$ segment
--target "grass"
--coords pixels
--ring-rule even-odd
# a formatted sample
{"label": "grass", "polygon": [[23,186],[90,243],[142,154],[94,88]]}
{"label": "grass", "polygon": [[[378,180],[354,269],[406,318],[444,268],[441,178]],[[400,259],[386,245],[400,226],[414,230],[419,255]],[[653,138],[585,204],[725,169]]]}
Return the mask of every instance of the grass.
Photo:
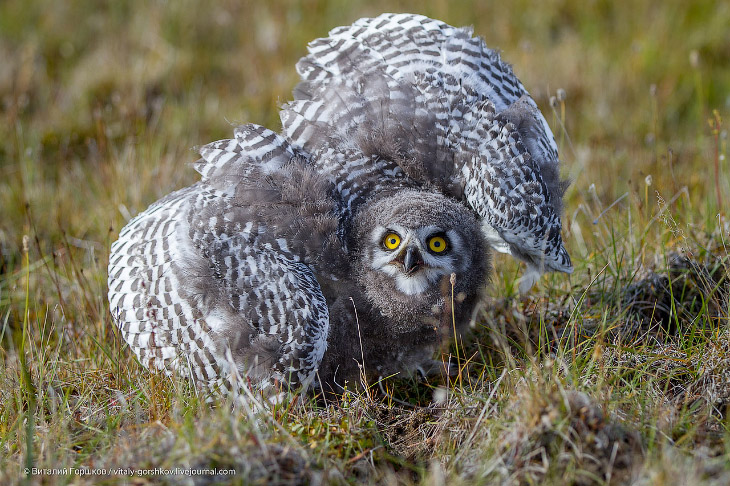
{"label": "grass", "polygon": [[[155,477],[92,476],[94,468],[163,469],[218,469],[218,476],[183,476],[177,479],[194,485],[211,479],[234,484],[727,484],[730,479],[729,431],[730,375],[728,168],[727,126],[730,114],[730,5],[708,1],[491,3],[434,1],[422,8],[418,2],[282,2],[51,2],[7,0],[0,5],[0,209],[0,484],[146,483]],[[277,129],[279,104],[288,99],[296,80],[294,65],[308,42],[336,26],[385,11],[415,11],[458,25],[472,25],[491,47],[499,47],[546,115],[561,146],[564,173],[573,180],[565,200],[564,236],[576,266],[573,276],[550,275],[524,300],[517,295],[518,264],[498,255],[489,296],[471,339],[459,344],[460,379],[449,383],[389,382],[367,394],[348,393],[339,404],[306,401],[262,415],[206,404],[187,381],[151,374],[136,361],[112,327],[106,299],[106,270],[109,246],[127,220],[156,199],[195,180],[193,146],[230,136],[232,123],[252,121]],[[75,474],[24,474],[25,468],[74,470]],[[177,484],[173,476],[155,478]]]}

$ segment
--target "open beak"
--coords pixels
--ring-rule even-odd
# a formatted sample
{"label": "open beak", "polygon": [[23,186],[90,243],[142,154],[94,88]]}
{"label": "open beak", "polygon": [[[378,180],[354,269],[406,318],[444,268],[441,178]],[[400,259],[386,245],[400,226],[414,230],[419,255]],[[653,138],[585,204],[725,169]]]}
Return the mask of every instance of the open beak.
{"label": "open beak", "polygon": [[410,275],[418,270],[424,263],[419,251],[416,247],[409,246],[397,256],[394,261],[401,264],[403,271],[406,275]]}

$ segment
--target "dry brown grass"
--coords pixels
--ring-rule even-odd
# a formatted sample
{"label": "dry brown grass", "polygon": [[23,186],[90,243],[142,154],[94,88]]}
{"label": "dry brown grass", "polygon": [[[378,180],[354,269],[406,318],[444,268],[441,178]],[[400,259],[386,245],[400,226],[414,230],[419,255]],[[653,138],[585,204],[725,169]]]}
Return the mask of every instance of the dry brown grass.
{"label": "dry brown grass", "polygon": [[[730,119],[730,6],[714,2],[510,2],[343,2],[339,1],[263,2],[50,2],[9,0],[0,4],[0,319],[0,483],[67,484],[125,483],[340,484],[728,484],[727,409],[730,398],[727,199],[730,195],[726,120]],[[573,180],[565,199],[564,236],[577,268],[572,276],[549,275],[525,301],[516,297],[517,264],[498,256],[489,299],[471,340],[460,344],[462,380],[445,384],[392,381],[366,395],[351,393],[337,404],[303,400],[298,406],[253,417],[224,403],[208,405],[187,382],[151,374],[136,362],[112,328],[106,300],[106,269],[109,246],[127,220],[162,195],[195,181],[193,146],[230,136],[231,123],[252,122],[278,128],[277,110],[297,80],[293,66],[309,41],[357,18],[388,10],[421,12],[456,25],[472,24],[489,45],[499,48],[543,109],[560,142],[565,174]],[[24,475],[24,468],[231,468],[236,475],[177,477]],[[566,98],[549,103],[560,87]]]}

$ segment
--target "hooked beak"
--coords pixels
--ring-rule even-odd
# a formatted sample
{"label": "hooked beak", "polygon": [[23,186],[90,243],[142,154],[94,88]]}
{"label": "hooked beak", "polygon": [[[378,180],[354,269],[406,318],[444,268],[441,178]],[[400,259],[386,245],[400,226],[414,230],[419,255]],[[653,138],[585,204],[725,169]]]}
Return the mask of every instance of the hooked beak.
{"label": "hooked beak", "polygon": [[401,263],[403,271],[406,275],[410,275],[417,271],[424,263],[417,248],[409,246],[397,256],[394,262]]}

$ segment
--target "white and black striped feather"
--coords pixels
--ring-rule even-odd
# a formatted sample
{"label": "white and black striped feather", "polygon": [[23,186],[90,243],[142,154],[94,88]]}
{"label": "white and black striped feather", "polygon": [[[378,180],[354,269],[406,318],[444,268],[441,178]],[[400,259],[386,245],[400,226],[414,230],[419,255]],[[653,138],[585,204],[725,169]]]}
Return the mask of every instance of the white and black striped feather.
{"label": "white and black striped feather", "polygon": [[[295,100],[285,105],[281,113],[284,133],[288,140],[313,154],[313,163],[345,186],[358,186],[362,190],[343,194],[349,206],[391,184],[431,186],[467,202],[481,216],[487,235],[494,247],[526,261],[533,275],[548,271],[572,272],[572,264],[560,236],[562,199],[567,183],[560,179],[556,142],[541,112],[510,68],[469,29],[452,27],[442,22],[411,14],[384,14],[377,18],[357,20],[352,26],[334,29],[327,38],[318,39],[309,44],[309,54],[296,65],[303,80],[294,92]],[[361,167],[363,159],[373,165],[371,172],[351,171],[349,160]],[[379,172],[379,165],[394,166],[384,178]]]}
{"label": "white and black striped feather", "polygon": [[[205,387],[239,391],[242,385],[270,394],[279,385],[287,387],[310,382],[325,352],[329,323],[328,308],[313,269],[319,254],[339,245],[336,239],[326,235],[322,241],[296,245],[298,231],[312,232],[305,219],[334,213],[334,204],[326,197],[320,200],[292,199],[285,192],[309,174],[317,185],[317,178],[283,138],[262,127],[249,125],[236,129],[236,138],[213,143],[199,149],[203,158],[196,165],[203,181],[163,198],[127,224],[112,247],[109,269],[109,298],[113,317],[125,339],[143,364],[172,373],[183,371]],[[334,227],[323,225],[323,232],[329,234]],[[239,373],[226,371],[233,364]],[[246,378],[234,384],[234,376]]]}

